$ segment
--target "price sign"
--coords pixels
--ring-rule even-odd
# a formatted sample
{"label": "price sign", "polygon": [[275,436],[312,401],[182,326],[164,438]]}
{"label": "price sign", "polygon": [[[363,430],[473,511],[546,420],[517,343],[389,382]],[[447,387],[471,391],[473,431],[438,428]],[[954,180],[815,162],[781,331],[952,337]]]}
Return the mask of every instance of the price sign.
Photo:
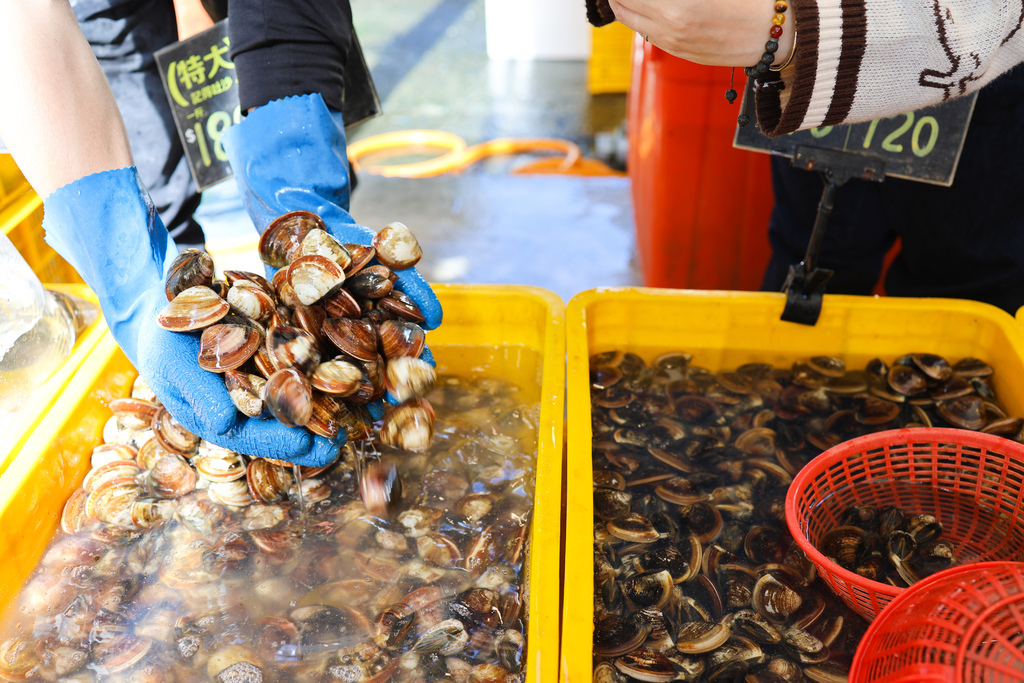
{"label": "price sign", "polygon": [[884,175],[947,186],[952,184],[978,93],[930,107],[883,119],[843,126],[828,126],[801,131],[773,138],[766,137],[755,124],[753,83],[748,80],[742,107],[753,123],[745,127],[737,127],[733,147],[796,157],[798,148],[814,148],[880,159],[885,164]]}
{"label": "price sign", "polygon": [[187,39],[157,51],[155,57],[190,168],[198,189],[202,191],[233,176],[221,139],[226,130],[241,119],[234,66],[228,58],[229,40],[227,33],[227,19]]}

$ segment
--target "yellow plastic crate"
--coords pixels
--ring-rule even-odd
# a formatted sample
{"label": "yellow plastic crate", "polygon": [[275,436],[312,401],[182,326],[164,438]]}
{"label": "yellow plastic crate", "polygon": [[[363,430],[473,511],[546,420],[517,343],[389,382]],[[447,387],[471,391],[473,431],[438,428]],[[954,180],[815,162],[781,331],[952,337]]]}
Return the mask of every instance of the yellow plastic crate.
{"label": "yellow plastic crate", "polygon": [[588,92],[592,94],[625,93],[629,89],[631,74],[631,53],[635,32],[622,24],[616,22],[602,27],[591,27],[592,35],[592,48],[588,66],[587,82]]}
{"label": "yellow plastic crate", "polygon": [[[17,421],[6,430],[0,443],[0,475],[5,471],[13,458],[32,434],[38,423],[44,418],[51,407],[62,395],[65,389],[105,333],[107,327],[100,316],[77,339],[68,357],[52,376],[33,393],[19,412]],[[61,285],[47,285],[47,287],[97,303],[96,297],[86,285]]]}
{"label": "yellow plastic crate", "polygon": [[0,155],[0,228],[9,238],[41,281],[45,283],[60,283],[83,284],[82,280],[78,273],[43,240],[42,222],[43,218],[42,200],[29,185],[9,155]]}
{"label": "yellow plastic crate", "polygon": [[[564,402],[564,305],[555,294],[538,288],[513,286],[434,285],[445,312],[444,324],[426,337],[441,371],[506,377],[525,386],[534,385],[541,406],[536,483],[529,565],[527,682],[534,683],[556,680],[559,640],[561,484]],[[129,392],[136,372],[107,333],[68,386],[63,397],[44,418],[0,480],[0,583],[0,605],[9,605],[33,569],[57,527],[64,502],[88,472],[91,448],[101,441],[103,425],[109,417],[108,401]]]}
{"label": "yellow plastic crate", "polygon": [[577,295],[567,305],[567,439],[568,447],[561,681],[579,683],[592,680],[593,572],[593,535],[591,421],[588,359],[592,354],[620,348],[634,351],[648,361],[668,350],[682,350],[694,354],[693,363],[715,370],[735,367],[746,362],[761,361],[784,365],[817,353],[841,356],[849,366],[861,366],[876,355],[888,360],[908,352],[929,351],[954,359],[969,356],[981,357],[995,367],[994,386],[1010,414],[1024,416],[1024,333],[1014,319],[994,306],[962,300],[826,296],[818,325],[811,327],[780,321],[785,295],[769,293],[633,289],[597,289]]}

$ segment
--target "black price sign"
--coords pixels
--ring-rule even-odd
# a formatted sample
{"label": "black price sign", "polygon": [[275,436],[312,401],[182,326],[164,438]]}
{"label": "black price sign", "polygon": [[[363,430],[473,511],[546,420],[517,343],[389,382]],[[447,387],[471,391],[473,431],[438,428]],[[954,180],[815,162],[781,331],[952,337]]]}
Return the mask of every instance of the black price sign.
{"label": "black price sign", "polygon": [[230,126],[239,122],[241,117],[234,66],[228,58],[229,40],[227,33],[227,19],[208,29],[156,52],[155,56],[182,144],[198,189],[202,191],[233,176],[221,139],[224,133]]}
{"label": "black price sign", "polygon": [[885,175],[947,186],[952,184],[978,93],[933,106],[883,119],[843,126],[828,126],[801,131],[774,138],[763,135],[755,122],[753,83],[748,80],[741,109],[750,116],[752,124],[737,128],[734,140],[734,147],[795,157],[799,148],[813,148],[843,152],[851,155],[851,163],[860,155],[882,160],[885,165]]}

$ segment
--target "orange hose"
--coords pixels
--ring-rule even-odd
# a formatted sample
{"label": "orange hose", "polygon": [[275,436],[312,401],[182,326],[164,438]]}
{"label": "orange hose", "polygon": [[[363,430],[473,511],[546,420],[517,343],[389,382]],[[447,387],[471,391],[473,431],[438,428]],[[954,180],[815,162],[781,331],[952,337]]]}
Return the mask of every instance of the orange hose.
{"label": "orange hose", "polygon": [[[451,133],[433,130],[406,130],[372,136],[349,144],[347,150],[349,160],[353,170],[389,177],[415,178],[439,175],[458,168],[467,146],[462,138]],[[384,165],[372,166],[362,169],[359,164],[360,159],[369,154],[385,151],[420,151],[430,148],[438,148],[448,150],[439,156],[425,161],[405,164]]]}
{"label": "orange hose", "polygon": [[[458,172],[479,161],[490,156],[548,151],[561,152],[565,156],[551,172],[568,173],[583,157],[577,144],[567,140],[554,138],[498,138],[468,147],[461,137],[444,131],[426,130],[406,130],[372,136],[348,145],[348,157],[353,170],[388,177],[417,178],[434,176],[450,172]],[[425,161],[405,164],[379,165],[363,167],[359,163],[362,158],[372,153],[387,152],[395,154],[414,152],[433,148],[448,150],[439,156]]]}

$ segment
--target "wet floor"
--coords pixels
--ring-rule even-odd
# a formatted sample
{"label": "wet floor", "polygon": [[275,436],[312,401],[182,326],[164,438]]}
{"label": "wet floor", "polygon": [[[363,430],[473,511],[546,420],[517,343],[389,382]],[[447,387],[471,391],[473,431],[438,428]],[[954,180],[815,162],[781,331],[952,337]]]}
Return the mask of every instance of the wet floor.
{"label": "wet floor", "polygon": [[[600,286],[641,284],[641,277],[636,264],[629,180],[624,176],[512,175],[509,170],[529,159],[495,159],[478,164],[460,174],[417,179],[386,178],[361,172],[351,206],[354,219],[375,229],[398,219],[413,228],[424,247],[425,257],[419,268],[433,282],[527,284],[551,289],[565,300],[584,290]],[[557,137],[577,143],[585,154],[593,154],[595,134],[611,132],[623,124],[625,116],[625,95],[588,95],[586,61],[498,61],[487,59],[483,0],[352,0],[354,20],[385,114],[349,131],[349,143],[375,134],[410,129],[435,129],[457,134],[470,145],[499,137]],[[208,232],[219,267],[252,266],[253,255],[239,248],[252,240],[252,231],[231,181],[207,191],[198,217]]]}

